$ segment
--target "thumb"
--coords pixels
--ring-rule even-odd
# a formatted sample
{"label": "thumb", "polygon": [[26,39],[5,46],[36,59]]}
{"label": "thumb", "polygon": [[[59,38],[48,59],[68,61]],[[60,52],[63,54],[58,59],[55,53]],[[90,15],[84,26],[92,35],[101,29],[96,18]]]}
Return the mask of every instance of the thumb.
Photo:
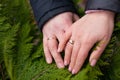
{"label": "thumb", "polygon": [[100,41],[96,47],[96,49],[91,53],[89,61],[91,66],[95,66],[98,60],[102,54],[109,41],[105,40],[101,40],[103,41]]}
{"label": "thumb", "polygon": [[59,43],[58,48],[58,52],[62,52],[65,47],[67,42],[71,36],[71,32],[72,28],[71,27],[67,30],[66,31],[64,35],[63,34],[63,38]]}

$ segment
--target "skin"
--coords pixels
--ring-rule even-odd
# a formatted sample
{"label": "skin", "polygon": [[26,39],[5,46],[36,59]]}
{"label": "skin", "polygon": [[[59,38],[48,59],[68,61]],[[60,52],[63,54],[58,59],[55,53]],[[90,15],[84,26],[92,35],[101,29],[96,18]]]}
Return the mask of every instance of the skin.
{"label": "skin", "polygon": [[[60,43],[64,37],[63,35],[65,34],[67,29],[70,28],[73,23],[74,22],[80,18],[75,14],[74,14],[71,12],[65,12],[63,13],[62,13],[56,16],[47,22],[44,26],[42,31],[43,33],[43,40],[44,52],[46,60],[47,63],[49,64],[53,63],[52,62],[54,58],[54,62],[55,61],[58,68],[64,68],[64,62],[61,56],[60,52],[57,51],[58,47],[58,43]],[[50,38],[49,40],[47,39]]]}
{"label": "skin", "polygon": [[[58,49],[58,52],[60,52],[64,49],[65,49],[64,64],[65,65],[69,65],[69,71],[73,73],[71,74],[76,74],[80,70],[83,65],[85,61],[88,56],[89,52],[93,46],[97,43],[100,45],[96,47],[96,49],[91,52],[93,53],[90,53],[89,61],[91,66],[95,66],[96,63],[100,57],[108,43],[109,43],[113,30],[114,26],[114,13],[109,11],[102,11],[100,12],[96,12],[87,14],[74,23],[70,28],[66,30],[66,32],[64,36],[65,38],[60,41]],[[70,39],[74,41],[74,44],[70,44],[69,41]]]}

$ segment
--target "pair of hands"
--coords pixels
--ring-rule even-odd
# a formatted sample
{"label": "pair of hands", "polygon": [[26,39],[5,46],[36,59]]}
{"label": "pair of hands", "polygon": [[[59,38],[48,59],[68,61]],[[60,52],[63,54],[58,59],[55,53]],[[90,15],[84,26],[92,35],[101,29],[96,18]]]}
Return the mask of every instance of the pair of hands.
{"label": "pair of hands", "polygon": [[[52,63],[53,59],[54,59],[58,68],[63,68],[68,65],[70,65],[69,66],[68,70],[74,74],[78,73],[85,61],[88,56],[89,52],[94,45],[98,42],[99,43],[95,50],[90,53],[90,56],[89,61],[91,66],[95,66],[96,63],[107,45],[111,37],[113,31],[114,25],[114,13],[112,12],[106,11],[102,11],[100,12],[98,14],[98,12],[87,14],[81,18],[79,20],[79,17],[75,14],[71,12],[66,12],[58,15],[50,20],[44,25],[43,32],[43,40],[45,57],[48,64]],[[64,60],[62,59],[61,54],[61,53],[64,49],[65,51]],[[75,44],[71,44],[70,45],[69,40],[73,40]]]}

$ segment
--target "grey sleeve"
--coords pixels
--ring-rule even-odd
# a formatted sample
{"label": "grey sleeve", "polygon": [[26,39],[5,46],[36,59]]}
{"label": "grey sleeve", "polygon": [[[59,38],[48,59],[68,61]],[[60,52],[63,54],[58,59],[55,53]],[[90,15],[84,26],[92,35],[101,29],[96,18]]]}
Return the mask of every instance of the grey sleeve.
{"label": "grey sleeve", "polygon": [[86,9],[84,10],[107,10],[112,11],[116,13],[120,13],[120,0],[88,0],[86,5]]}

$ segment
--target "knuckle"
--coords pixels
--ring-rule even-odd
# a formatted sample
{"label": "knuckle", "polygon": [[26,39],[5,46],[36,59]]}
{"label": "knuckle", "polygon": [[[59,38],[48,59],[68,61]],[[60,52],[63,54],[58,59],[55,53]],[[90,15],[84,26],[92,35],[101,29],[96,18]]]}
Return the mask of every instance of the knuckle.
{"label": "knuckle", "polygon": [[81,44],[88,45],[92,43],[92,41],[90,40],[85,40],[81,42],[83,43]]}
{"label": "knuckle", "polygon": [[86,52],[84,53],[82,53],[81,56],[83,57],[87,57],[88,55],[88,53]]}
{"label": "knuckle", "polygon": [[49,45],[50,50],[53,52],[57,51],[56,50],[56,45]]}
{"label": "knuckle", "polygon": [[55,60],[59,59],[59,53],[58,53],[54,50],[55,51],[51,51],[51,54]]}
{"label": "knuckle", "polygon": [[96,41],[97,41],[97,37],[89,35],[86,36],[82,38],[82,43],[88,45],[86,44],[90,44]]}
{"label": "knuckle", "polygon": [[56,59],[56,62],[57,64],[62,63],[61,59],[57,58],[59,59]]}
{"label": "knuckle", "polygon": [[72,55],[71,60],[71,61],[75,61],[75,59],[77,56],[76,54]]}
{"label": "knuckle", "polygon": [[79,67],[81,66],[81,62],[76,62],[76,67],[80,68]]}
{"label": "knuckle", "polygon": [[77,56],[77,54],[74,54],[71,59],[74,60],[75,60],[75,59]]}
{"label": "knuckle", "polygon": [[45,48],[49,45],[45,42],[43,42],[44,49]]}
{"label": "knuckle", "polygon": [[79,58],[77,59],[85,59],[88,55],[88,51],[83,51],[83,52],[79,54]]}
{"label": "knuckle", "polygon": [[50,55],[50,54],[49,50],[44,48],[44,54],[46,55]]}
{"label": "knuckle", "polygon": [[49,54],[48,50],[44,49],[44,53],[47,54]]}
{"label": "knuckle", "polygon": [[55,45],[54,47],[50,47],[50,50],[53,52],[55,52]]}
{"label": "knuckle", "polygon": [[87,45],[94,43],[96,40],[96,38],[92,37],[87,37],[82,39],[82,44]]}
{"label": "knuckle", "polygon": [[60,59],[57,55],[55,58],[54,56],[54,59],[57,64],[62,63],[61,57]]}
{"label": "knuckle", "polygon": [[65,48],[65,50],[70,50],[70,44],[68,42]]}

